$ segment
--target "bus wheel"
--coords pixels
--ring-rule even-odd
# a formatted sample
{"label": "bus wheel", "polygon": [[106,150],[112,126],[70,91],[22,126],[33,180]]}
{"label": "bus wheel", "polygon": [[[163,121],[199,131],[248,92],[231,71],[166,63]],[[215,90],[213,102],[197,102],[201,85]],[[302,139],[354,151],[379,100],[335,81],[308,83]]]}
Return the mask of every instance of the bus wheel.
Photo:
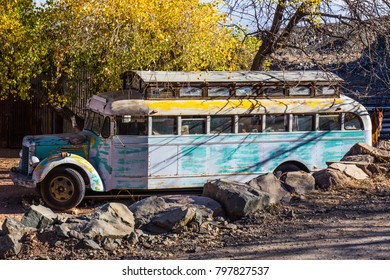
{"label": "bus wheel", "polygon": [[287,172],[299,171],[303,171],[307,172],[307,171],[297,165],[293,163],[284,163],[276,168],[273,173],[276,177],[280,178],[282,175],[283,174]]}
{"label": "bus wheel", "polygon": [[42,198],[47,205],[51,208],[59,210],[67,210],[72,208],[76,206],[81,202],[84,197],[85,193],[85,184],[84,180],[80,174],[72,168],[64,167],[59,167],[52,170],[46,177],[42,183],[40,187],[40,193]]}

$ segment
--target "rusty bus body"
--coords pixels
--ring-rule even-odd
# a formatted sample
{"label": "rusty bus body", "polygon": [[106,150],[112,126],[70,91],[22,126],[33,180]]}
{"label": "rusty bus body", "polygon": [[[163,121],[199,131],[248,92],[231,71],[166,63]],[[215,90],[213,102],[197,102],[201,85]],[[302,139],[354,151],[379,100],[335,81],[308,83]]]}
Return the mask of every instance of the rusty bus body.
{"label": "rusty bus body", "polygon": [[137,190],[150,190],[200,188],[209,180],[222,178],[246,182],[262,173],[293,170],[315,171],[326,167],[325,161],[337,161],[357,142],[371,143],[371,122],[366,109],[356,101],[340,93],[341,79],[332,74],[320,72],[171,72],[133,71],[124,74],[124,90],[92,96],[86,105],[89,111],[83,131],[77,134],[26,136],[23,142],[20,164],[11,174],[15,184],[39,189],[43,199],[51,208],[66,209],[76,206],[83,198],[87,189],[98,192],[105,192],[116,189]]}

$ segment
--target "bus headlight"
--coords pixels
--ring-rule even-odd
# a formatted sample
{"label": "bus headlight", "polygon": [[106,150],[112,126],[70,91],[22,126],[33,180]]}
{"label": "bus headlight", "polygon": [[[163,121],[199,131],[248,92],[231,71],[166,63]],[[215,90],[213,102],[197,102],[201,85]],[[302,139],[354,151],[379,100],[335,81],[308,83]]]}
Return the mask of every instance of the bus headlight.
{"label": "bus headlight", "polygon": [[30,160],[30,166],[35,167],[39,164],[40,161],[36,156],[32,156]]}

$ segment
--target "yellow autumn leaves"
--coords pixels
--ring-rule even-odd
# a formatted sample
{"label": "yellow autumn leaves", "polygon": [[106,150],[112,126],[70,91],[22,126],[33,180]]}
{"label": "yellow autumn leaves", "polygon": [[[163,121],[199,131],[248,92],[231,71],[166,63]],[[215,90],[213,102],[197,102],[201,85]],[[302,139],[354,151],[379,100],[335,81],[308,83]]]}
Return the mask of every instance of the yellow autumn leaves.
{"label": "yellow autumn leaves", "polygon": [[248,40],[242,41],[242,36],[233,29],[223,26],[227,16],[219,12],[217,2],[193,0],[52,0],[46,4],[44,13],[48,24],[46,31],[47,37],[52,38],[51,44],[56,76],[65,75],[69,78],[76,78],[81,68],[90,71],[91,75],[93,91],[98,92],[117,89],[120,85],[119,75],[125,71],[134,69],[151,70],[181,70],[186,71],[209,70],[233,70],[240,69],[250,60],[260,43],[258,39],[252,38]]}
{"label": "yellow autumn leaves", "polygon": [[[73,95],[74,83],[63,86],[64,81],[87,81],[86,87],[92,93],[118,89],[121,85],[119,77],[121,73],[130,70],[179,70],[188,71],[211,70],[229,70],[248,69],[261,44],[258,38],[245,34],[242,30],[229,27],[227,16],[219,11],[221,1],[189,0],[47,0],[42,7],[36,7],[33,0],[2,0],[0,4],[0,99],[15,95],[28,100],[31,96],[31,78],[45,72],[44,86],[47,90],[47,101],[62,105],[77,95]],[[321,0],[292,0],[296,5],[306,1],[313,10]]]}

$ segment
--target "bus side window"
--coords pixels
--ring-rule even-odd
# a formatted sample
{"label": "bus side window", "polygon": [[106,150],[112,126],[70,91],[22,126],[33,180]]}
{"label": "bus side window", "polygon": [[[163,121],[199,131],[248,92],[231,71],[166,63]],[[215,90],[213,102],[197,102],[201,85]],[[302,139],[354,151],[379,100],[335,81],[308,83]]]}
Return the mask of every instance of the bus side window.
{"label": "bus side window", "polygon": [[209,87],[208,90],[208,96],[211,97],[219,96],[228,97],[230,95],[230,91],[229,88],[225,87],[221,87],[218,86],[214,87]]}
{"label": "bus side window", "polygon": [[262,119],[261,115],[254,115],[250,116],[243,116],[239,117],[238,124],[238,133],[254,133],[261,132],[262,130]]}
{"label": "bus side window", "polygon": [[232,121],[232,117],[228,116],[212,116],[210,119],[210,131],[212,134],[225,133],[232,133],[233,131]]}
{"label": "bus side window", "polygon": [[266,115],[266,125],[265,132],[283,132],[287,131],[288,125],[288,115]]}
{"label": "bus side window", "polygon": [[362,122],[359,116],[353,113],[346,113],[345,116],[344,125],[344,129],[347,130],[363,130],[363,127]]}
{"label": "bus side window", "polygon": [[266,96],[272,97],[277,96],[282,96],[284,95],[284,91],[283,87],[273,86],[268,86],[264,88],[263,89],[263,94]]}
{"label": "bus side window", "polygon": [[293,122],[292,131],[310,131],[314,130],[314,116],[310,115],[305,115],[301,114],[299,115],[293,115]]}
{"label": "bus side window", "polygon": [[328,85],[326,86],[318,86],[317,88],[316,95],[322,96],[331,95],[335,95],[336,93],[336,88],[334,86],[330,86]]}
{"label": "bus side window", "polygon": [[205,134],[206,132],[206,118],[196,117],[182,117],[181,124],[181,133],[182,135],[193,134]]}
{"label": "bus side window", "polygon": [[145,118],[134,118],[130,116],[121,116],[116,118],[116,128],[117,126],[116,133],[118,135],[147,135],[147,122]]}
{"label": "bus side window", "polygon": [[176,135],[177,133],[177,118],[175,117],[153,117],[152,120],[152,135]]}
{"label": "bus side window", "polygon": [[319,115],[319,130],[321,131],[340,130],[341,130],[341,115]]}

